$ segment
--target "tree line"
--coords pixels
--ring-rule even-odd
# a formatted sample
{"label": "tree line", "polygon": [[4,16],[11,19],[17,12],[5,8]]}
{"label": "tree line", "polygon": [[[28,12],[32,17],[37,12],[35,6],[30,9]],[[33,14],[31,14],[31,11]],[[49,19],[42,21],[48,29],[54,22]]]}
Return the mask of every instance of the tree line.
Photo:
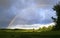
{"label": "tree line", "polygon": [[56,11],[57,18],[51,17],[55,23],[54,30],[60,30],[60,2],[54,6],[53,9],[55,11]]}

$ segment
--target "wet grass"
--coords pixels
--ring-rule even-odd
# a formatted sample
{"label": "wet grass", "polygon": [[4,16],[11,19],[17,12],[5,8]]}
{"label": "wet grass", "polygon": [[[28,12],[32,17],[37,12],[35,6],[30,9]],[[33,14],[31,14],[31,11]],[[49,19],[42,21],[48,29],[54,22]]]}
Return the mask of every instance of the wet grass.
{"label": "wet grass", "polygon": [[[0,30],[0,38],[60,38],[60,31],[55,31],[43,32],[7,32],[3,30]],[[12,29],[12,31],[13,31],[13,30]]]}

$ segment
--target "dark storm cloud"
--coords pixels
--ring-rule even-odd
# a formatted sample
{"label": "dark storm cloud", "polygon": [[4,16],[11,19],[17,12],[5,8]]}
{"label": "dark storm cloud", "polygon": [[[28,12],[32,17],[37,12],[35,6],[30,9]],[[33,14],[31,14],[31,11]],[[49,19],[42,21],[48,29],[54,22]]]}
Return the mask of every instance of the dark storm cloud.
{"label": "dark storm cloud", "polygon": [[43,4],[48,5],[52,5],[58,2],[58,0],[36,0],[37,2],[38,3],[42,5],[45,5]]}
{"label": "dark storm cloud", "polygon": [[0,7],[4,9],[10,8],[12,6],[10,5],[14,5],[12,4],[17,0],[0,0]]}
{"label": "dark storm cloud", "polygon": [[[16,22],[17,24],[21,23],[20,24],[36,24],[36,23],[39,23],[42,22],[42,21],[45,23],[45,21],[43,21],[43,20],[41,21],[41,19],[44,19],[44,16],[43,15],[44,13],[41,12],[41,13],[39,12],[37,13],[37,12],[33,12],[37,10],[34,10],[34,8],[36,8],[35,6],[39,7],[39,8],[43,8],[43,9],[47,7],[48,9],[51,8],[52,5],[56,4],[56,3],[58,0],[0,0],[0,27],[5,27],[8,26],[9,24],[15,16],[15,15],[20,15],[16,18],[20,20],[17,20],[15,19]],[[22,12],[22,10],[26,10],[25,12]],[[45,18],[47,18],[47,17],[45,17]],[[46,21],[47,19],[45,19]],[[32,8],[30,9],[30,8]],[[39,15],[39,14],[41,14]],[[51,20],[49,19],[49,20]],[[36,5],[35,5],[36,4]],[[33,9],[33,10],[32,10]],[[43,10],[44,11],[44,10]],[[37,15],[37,16],[36,15]],[[46,15],[45,15],[46,16]],[[50,21],[49,21],[50,22]],[[15,23],[15,22],[14,22]],[[47,23],[48,23],[48,22]]]}
{"label": "dark storm cloud", "polygon": [[7,27],[10,22],[12,19],[14,15],[12,11],[10,9],[14,2],[14,0],[0,0],[0,27]]}

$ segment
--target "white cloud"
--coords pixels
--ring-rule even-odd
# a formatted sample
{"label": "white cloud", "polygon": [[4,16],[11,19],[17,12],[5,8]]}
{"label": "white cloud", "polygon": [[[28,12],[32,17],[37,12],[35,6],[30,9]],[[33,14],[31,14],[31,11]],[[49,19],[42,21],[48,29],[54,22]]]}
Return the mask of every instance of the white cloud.
{"label": "white cloud", "polygon": [[10,27],[6,27],[9,29],[34,29],[32,28],[37,29],[44,27],[45,26],[46,27],[56,25],[53,23],[49,23],[51,24],[44,24],[46,25],[42,24],[38,24],[26,25],[13,25]]}

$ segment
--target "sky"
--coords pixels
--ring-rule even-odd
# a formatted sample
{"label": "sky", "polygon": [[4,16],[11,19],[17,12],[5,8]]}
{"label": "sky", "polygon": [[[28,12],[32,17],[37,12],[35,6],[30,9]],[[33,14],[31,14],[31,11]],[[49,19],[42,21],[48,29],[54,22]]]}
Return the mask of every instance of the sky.
{"label": "sky", "polygon": [[0,28],[8,28],[6,27],[11,28],[19,27],[22,28],[26,27],[27,29],[27,27],[32,28],[32,24],[34,28],[36,24],[37,26],[38,24],[38,28],[42,23],[44,25],[53,23],[52,18],[51,20],[52,15],[54,17],[56,17],[56,13],[55,15],[56,12],[52,9],[54,5],[56,5],[57,4],[59,0],[0,0]]}

